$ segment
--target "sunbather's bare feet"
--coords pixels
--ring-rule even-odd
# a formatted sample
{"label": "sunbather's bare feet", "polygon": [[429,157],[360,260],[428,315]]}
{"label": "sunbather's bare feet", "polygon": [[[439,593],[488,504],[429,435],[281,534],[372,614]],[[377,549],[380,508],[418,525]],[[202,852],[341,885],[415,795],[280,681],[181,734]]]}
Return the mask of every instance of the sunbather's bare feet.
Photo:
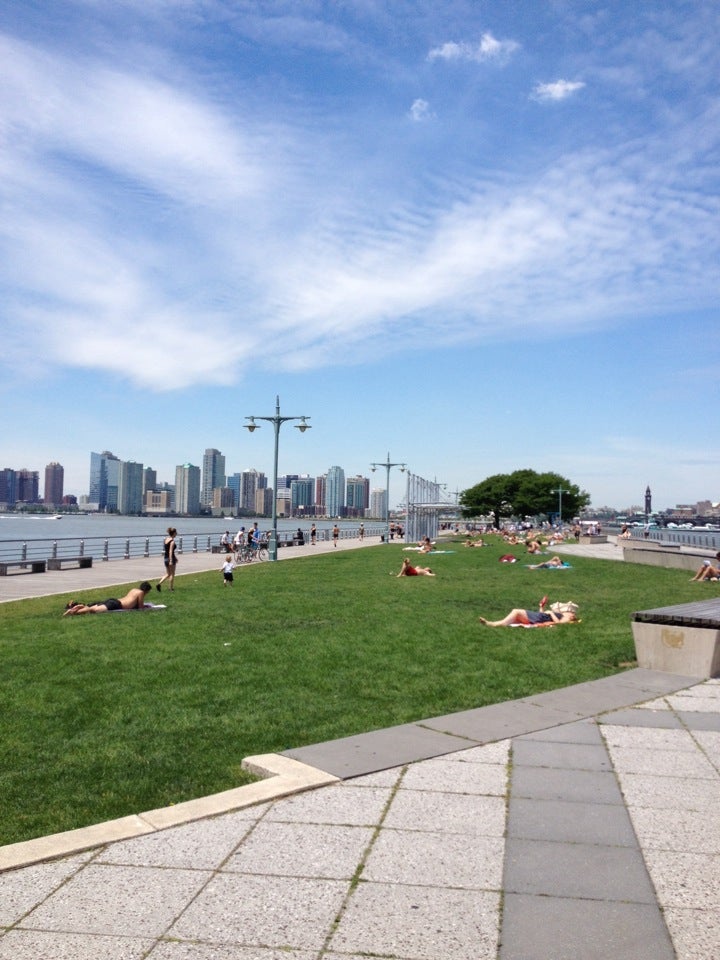
{"label": "sunbather's bare feet", "polygon": [[479,617],[479,621],[484,625],[488,625],[488,621],[483,617]]}

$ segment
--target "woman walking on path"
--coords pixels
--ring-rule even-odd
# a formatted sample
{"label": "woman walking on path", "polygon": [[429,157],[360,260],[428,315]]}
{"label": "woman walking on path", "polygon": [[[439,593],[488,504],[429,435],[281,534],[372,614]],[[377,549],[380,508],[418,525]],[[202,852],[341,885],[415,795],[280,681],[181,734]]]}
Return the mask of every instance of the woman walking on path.
{"label": "woman walking on path", "polygon": [[173,527],[169,527],[167,531],[167,535],[164,541],[163,550],[165,570],[165,574],[155,586],[159,593],[161,590],[161,585],[165,580],[169,580],[169,589],[174,592],[174,582],[177,559],[175,539],[177,535],[177,530]]}

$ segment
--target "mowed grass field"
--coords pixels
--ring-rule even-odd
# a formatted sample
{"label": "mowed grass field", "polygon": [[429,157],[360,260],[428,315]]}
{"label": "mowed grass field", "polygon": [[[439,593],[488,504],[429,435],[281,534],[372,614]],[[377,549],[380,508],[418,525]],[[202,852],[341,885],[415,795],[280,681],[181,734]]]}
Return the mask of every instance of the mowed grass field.
{"label": "mowed grass field", "polygon": [[[404,554],[400,545],[390,544],[236,569],[234,587],[223,587],[220,572],[179,576],[174,593],[162,592],[166,611],[62,618],[67,595],[0,605],[0,701],[3,705],[0,732],[0,844],[6,844],[179,802],[249,782],[240,765],[244,757],[318,742],[511,699],[625,670],[635,657],[629,619],[634,610],[713,596],[716,584],[690,584],[685,571],[571,557],[571,569],[532,571],[521,547],[512,548],[520,560],[511,566],[497,561],[509,549],[499,541],[483,549],[467,549],[459,542],[445,545],[450,552],[422,558],[437,571],[437,578],[395,578]],[[549,629],[485,628],[477,616],[499,618],[514,606],[534,608],[546,592],[551,601],[573,599],[581,605],[582,623]]]}

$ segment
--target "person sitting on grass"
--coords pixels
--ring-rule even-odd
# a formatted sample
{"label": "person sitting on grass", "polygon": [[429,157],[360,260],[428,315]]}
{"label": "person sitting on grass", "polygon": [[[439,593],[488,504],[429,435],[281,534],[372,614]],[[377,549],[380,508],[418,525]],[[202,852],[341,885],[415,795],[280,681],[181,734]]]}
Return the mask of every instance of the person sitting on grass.
{"label": "person sitting on grass", "polygon": [[[693,578],[690,579],[690,582],[713,579],[715,580],[720,578],[720,563],[716,566],[712,564],[710,560],[705,560],[702,565]],[[720,561],[720,551],[716,555],[716,561]]]}
{"label": "person sitting on grass", "polygon": [[67,605],[63,616],[83,614],[93,614],[124,610],[145,609],[145,597],[152,588],[149,582],[143,581],[139,586],[128,591],[126,595],[120,599],[112,598],[103,601],[86,603],[81,601],[70,601]]}
{"label": "person sitting on grass", "polygon": [[412,566],[408,558],[403,558],[401,569],[397,576],[397,577],[408,576],[428,576],[433,577],[437,575],[428,567]]}

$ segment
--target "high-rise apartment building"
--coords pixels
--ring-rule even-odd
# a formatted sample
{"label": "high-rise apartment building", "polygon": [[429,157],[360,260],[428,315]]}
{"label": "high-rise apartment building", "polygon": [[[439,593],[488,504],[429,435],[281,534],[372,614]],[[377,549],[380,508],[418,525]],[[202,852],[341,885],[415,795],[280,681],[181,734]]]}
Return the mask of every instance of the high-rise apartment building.
{"label": "high-rise apartment building", "polygon": [[331,466],[327,472],[326,489],[326,512],[328,516],[333,517],[343,516],[345,513],[345,474],[343,468],[336,466]]}
{"label": "high-rise apartment building", "polygon": [[56,462],[50,462],[45,469],[45,476],[43,501],[46,505],[55,506],[62,504],[64,491],[64,469],[62,465]]}
{"label": "high-rise apartment building", "polygon": [[194,515],[200,513],[201,471],[198,466],[187,463],[176,467],[175,486],[175,510],[180,514]]}
{"label": "high-rise apartment building", "polygon": [[358,475],[347,479],[346,484],[346,504],[349,516],[355,516],[359,517],[364,516],[369,504],[369,479]]}
{"label": "high-rise apartment building", "polygon": [[316,515],[320,516],[326,514],[326,497],[327,475],[324,474],[317,477],[315,481],[315,494],[314,498]]}
{"label": "high-rise apartment building", "polygon": [[143,496],[148,492],[157,490],[157,471],[150,467],[145,467],[143,473]]}
{"label": "high-rise apartment building", "polygon": [[110,510],[117,510],[118,496],[119,458],[109,451],[104,451],[100,453],[91,452],[88,503],[97,505],[97,509],[101,511]]}
{"label": "high-rise apartment building", "polygon": [[376,488],[371,491],[370,498],[370,517],[385,519],[387,515],[387,493],[385,489],[381,488]]}
{"label": "high-rise apartment building", "polygon": [[297,516],[303,514],[309,517],[314,511],[314,479],[308,476],[301,476],[291,482],[291,510],[293,515]]}
{"label": "high-rise apartment building", "polygon": [[15,470],[10,468],[6,468],[0,471],[0,508],[5,509],[13,507],[17,499],[17,475]]}
{"label": "high-rise apartment building", "polygon": [[213,489],[226,486],[225,465],[225,458],[218,449],[208,448],[203,455],[202,478],[201,503],[204,506],[212,506],[213,500]]}
{"label": "high-rise apartment building", "polygon": [[143,478],[144,468],[142,463],[120,461],[118,467],[118,489],[117,510],[122,514],[140,514],[143,510]]}
{"label": "high-rise apartment building", "polygon": [[39,502],[39,472],[26,469],[17,470],[17,502],[30,504]]}

